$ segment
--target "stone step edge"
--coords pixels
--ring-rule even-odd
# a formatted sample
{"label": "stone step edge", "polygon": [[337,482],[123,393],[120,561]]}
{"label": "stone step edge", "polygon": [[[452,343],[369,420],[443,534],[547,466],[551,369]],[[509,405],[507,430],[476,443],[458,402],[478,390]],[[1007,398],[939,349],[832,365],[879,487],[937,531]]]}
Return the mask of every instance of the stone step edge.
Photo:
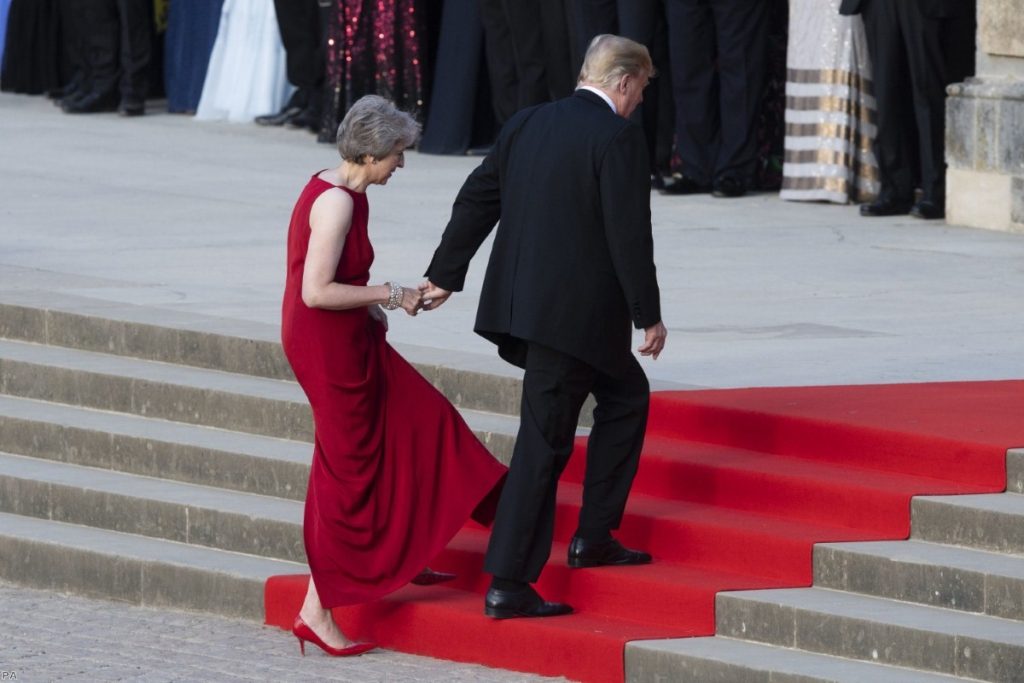
{"label": "stone step edge", "polygon": [[627,678],[631,683],[663,683],[665,672],[670,672],[674,683],[706,683],[710,681],[728,681],[732,683],[878,683],[950,683],[964,679],[922,670],[874,663],[719,636],[629,642],[625,649],[625,663]]}
{"label": "stone step edge", "polygon": [[272,575],[306,573],[306,565],[187,545],[169,541],[53,521],[0,513],[0,577],[15,584],[118,601],[141,606],[187,609],[262,622],[264,618],[263,595],[265,579]]}
{"label": "stone step edge", "polygon": [[916,496],[911,503],[911,539],[968,547],[1000,553],[1024,555],[1024,536],[1021,532],[1024,520],[1024,495],[1011,492],[990,494],[974,494],[947,496]]}
{"label": "stone step edge", "polygon": [[297,562],[305,562],[302,533],[303,503],[296,501],[81,466],[4,453],[0,453],[0,511],[173,541],[189,545],[207,547]]}
{"label": "stone step edge", "polygon": [[[121,413],[148,415],[172,421],[302,441],[312,441],[312,425],[308,402],[296,383],[201,368],[173,365],[162,362],[10,340],[0,340],[0,365],[3,369],[2,391],[10,396]],[[468,404],[476,401],[462,401],[456,408],[475,413],[482,422],[503,421],[510,425],[517,420],[512,415],[484,410]]]}
{"label": "stone step edge", "polygon": [[815,586],[894,600],[1024,621],[1024,604],[1018,598],[1024,595],[1024,556],[1004,554],[972,548],[910,539],[912,540],[829,543],[816,543],[813,553]]}
{"label": "stone step edge", "polygon": [[[58,300],[56,305],[36,306],[0,301],[0,338],[123,356],[282,380],[295,380],[280,345],[278,327],[248,321],[233,321],[159,310],[159,316],[151,309],[106,303],[100,307],[104,317],[65,310],[72,303],[59,304],[60,295],[46,294]],[[517,414],[520,406],[521,372],[498,358],[421,346],[399,344],[394,347],[422,374],[454,403],[498,413]],[[179,322],[177,327],[153,322],[153,318]],[[225,331],[236,326],[240,328],[241,335]],[[145,322],[132,319],[140,317],[152,319]]]}
{"label": "stone step edge", "polygon": [[716,597],[716,635],[764,643],[864,661],[870,661],[1001,683],[1010,683],[1024,667],[1024,622],[974,614],[816,587],[719,593]]}
{"label": "stone step edge", "polygon": [[[0,451],[36,458],[263,495],[304,500],[313,448],[311,443],[125,413],[119,413],[78,406],[0,395]],[[511,455],[518,423],[514,418],[461,409],[461,414],[476,435],[500,462],[507,463]]]}

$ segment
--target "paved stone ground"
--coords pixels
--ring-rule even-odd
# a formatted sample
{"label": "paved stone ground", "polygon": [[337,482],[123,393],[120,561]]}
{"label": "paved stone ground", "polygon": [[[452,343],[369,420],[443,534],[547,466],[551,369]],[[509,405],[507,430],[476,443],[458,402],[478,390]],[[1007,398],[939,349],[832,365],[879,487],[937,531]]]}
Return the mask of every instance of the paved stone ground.
{"label": "paved stone ground", "polygon": [[384,650],[345,660],[328,657],[315,648],[307,647],[307,657],[301,657],[295,640],[288,632],[243,621],[179,611],[149,609],[31,589],[0,583],[0,681],[143,681],[148,682],[201,681],[210,683],[240,681],[335,681],[347,683],[533,683],[566,681],[416,656]]}
{"label": "paved stone ground", "polygon": [[[692,386],[722,387],[1023,378],[1024,234],[1005,234],[901,217],[865,219],[851,206],[785,202],[765,192],[737,199],[652,196],[655,250],[669,342],[659,361],[641,361],[652,380]],[[279,322],[286,228],[295,198],[311,173],[337,163],[337,151],[300,131],[211,122],[158,111],[130,120],[111,114],[68,117],[43,98],[0,94],[0,297],[17,290],[39,290],[277,326]],[[387,186],[368,190],[375,258],[373,281],[419,282],[449,215],[458,187],[480,159],[412,154]],[[466,290],[438,311],[418,316],[391,315],[391,341],[444,349],[454,362],[467,353],[495,360],[494,348],[471,331],[488,248],[486,243],[470,269]]]}

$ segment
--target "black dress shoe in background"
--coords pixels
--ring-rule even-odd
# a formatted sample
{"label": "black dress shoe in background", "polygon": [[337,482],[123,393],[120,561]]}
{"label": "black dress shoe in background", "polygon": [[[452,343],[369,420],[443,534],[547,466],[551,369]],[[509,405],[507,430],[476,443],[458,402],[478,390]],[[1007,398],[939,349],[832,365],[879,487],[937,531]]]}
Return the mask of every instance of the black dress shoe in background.
{"label": "black dress shoe in background", "polygon": [[302,129],[306,129],[315,133],[319,131],[320,127],[320,116],[319,112],[306,108],[285,123],[289,128]]}
{"label": "black dress shoe in background", "polygon": [[145,103],[141,98],[133,97],[123,97],[118,107],[118,112],[121,116],[130,117],[142,116],[145,112]]}
{"label": "black dress shoe in background", "polygon": [[106,112],[115,111],[118,105],[118,98],[116,94],[112,93],[103,93],[91,92],[76,99],[62,103],[62,109],[65,113],[76,114]]}
{"label": "black dress shoe in background", "polygon": [[714,182],[712,193],[713,196],[719,198],[733,198],[742,196],[747,192],[744,184],[740,179],[730,176],[726,176],[720,178]]}
{"label": "black dress shoe in background", "polygon": [[545,601],[531,586],[527,585],[520,590],[512,591],[490,588],[486,594],[484,611],[485,615],[497,619],[505,619],[517,617],[547,617],[565,615],[574,612],[569,604],[549,602]]}
{"label": "black dress shoe in background", "polygon": [[899,215],[903,215],[908,213],[911,207],[911,201],[897,200],[890,198],[880,198],[870,203],[860,205],[860,215],[867,217],[878,217]]}
{"label": "black dress shoe in background", "polygon": [[568,565],[572,568],[581,568],[614,565],[633,565],[646,564],[652,562],[652,556],[648,553],[627,548],[613,538],[603,541],[587,541],[578,537],[574,537],[570,544],[568,552]]}
{"label": "black dress shoe in background", "polygon": [[910,211],[910,215],[921,219],[930,220],[941,219],[945,218],[944,206],[930,200],[922,200],[913,205]]}
{"label": "black dress shoe in background", "polygon": [[289,104],[278,113],[258,116],[254,120],[256,124],[266,126],[281,126],[287,123],[303,112],[301,107]]}
{"label": "black dress shoe in background", "polygon": [[659,193],[667,195],[680,195],[705,194],[712,190],[710,186],[696,181],[684,175],[675,178],[670,182],[665,182],[664,187],[659,189]]}

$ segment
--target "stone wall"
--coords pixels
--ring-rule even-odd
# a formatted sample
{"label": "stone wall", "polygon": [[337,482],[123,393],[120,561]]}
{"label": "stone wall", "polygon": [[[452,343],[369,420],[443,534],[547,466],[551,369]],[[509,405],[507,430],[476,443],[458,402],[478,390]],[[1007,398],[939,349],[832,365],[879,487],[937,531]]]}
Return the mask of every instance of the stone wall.
{"label": "stone wall", "polygon": [[947,221],[951,223],[1007,231],[1024,232],[1024,11],[1021,0],[978,0],[978,41],[977,76],[963,83],[950,86],[946,109]]}

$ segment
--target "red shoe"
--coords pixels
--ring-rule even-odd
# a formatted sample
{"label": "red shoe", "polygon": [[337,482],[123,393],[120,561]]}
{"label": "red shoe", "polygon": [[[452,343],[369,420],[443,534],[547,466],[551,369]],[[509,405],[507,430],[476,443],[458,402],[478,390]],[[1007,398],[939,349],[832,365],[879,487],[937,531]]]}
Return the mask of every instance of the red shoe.
{"label": "red shoe", "polygon": [[343,657],[360,655],[377,647],[376,643],[357,643],[345,648],[334,648],[328,645],[297,615],[292,628],[293,633],[299,641],[301,651],[304,657],[305,652],[304,647],[306,640],[320,647],[327,655]]}
{"label": "red shoe", "polygon": [[415,585],[428,586],[454,580],[457,576],[452,573],[434,571],[429,568],[424,569],[409,582]]}

